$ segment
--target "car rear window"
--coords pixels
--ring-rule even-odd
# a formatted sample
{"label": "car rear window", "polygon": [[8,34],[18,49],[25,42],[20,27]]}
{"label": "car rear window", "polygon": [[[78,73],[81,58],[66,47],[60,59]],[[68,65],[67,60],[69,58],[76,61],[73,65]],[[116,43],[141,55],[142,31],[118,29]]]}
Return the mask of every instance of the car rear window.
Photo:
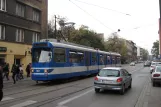
{"label": "car rear window", "polygon": [[156,70],[156,72],[161,72],[161,66],[158,66]]}
{"label": "car rear window", "polygon": [[105,77],[119,77],[120,75],[120,71],[119,70],[107,69],[102,69],[102,71],[101,69],[98,75],[98,76]]}

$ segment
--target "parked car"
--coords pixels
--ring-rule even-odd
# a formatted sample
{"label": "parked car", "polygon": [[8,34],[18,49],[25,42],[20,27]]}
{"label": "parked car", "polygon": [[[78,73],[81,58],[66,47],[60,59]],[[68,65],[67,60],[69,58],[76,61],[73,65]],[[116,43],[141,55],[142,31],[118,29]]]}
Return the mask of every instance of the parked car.
{"label": "parked car", "polygon": [[147,61],[144,63],[144,67],[150,67],[151,66],[151,62],[149,61]]}
{"label": "parked car", "polygon": [[152,62],[150,68],[150,72],[151,74],[154,70],[157,64],[158,66],[161,65],[161,62]]}
{"label": "parked car", "polygon": [[154,71],[151,75],[152,84],[154,87],[157,83],[161,83],[161,66],[156,66],[155,70]]}
{"label": "parked car", "polygon": [[98,74],[95,78],[94,81],[94,85],[95,91],[96,93],[100,92],[101,89],[106,90],[118,90],[120,93],[121,94],[123,95],[125,91],[125,89],[133,87],[132,86],[132,77],[130,73],[125,69],[116,67],[107,67],[102,69],[101,69]]}
{"label": "parked car", "polygon": [[130,65],[131,66],[135,66],[135,62],[131,62]]}

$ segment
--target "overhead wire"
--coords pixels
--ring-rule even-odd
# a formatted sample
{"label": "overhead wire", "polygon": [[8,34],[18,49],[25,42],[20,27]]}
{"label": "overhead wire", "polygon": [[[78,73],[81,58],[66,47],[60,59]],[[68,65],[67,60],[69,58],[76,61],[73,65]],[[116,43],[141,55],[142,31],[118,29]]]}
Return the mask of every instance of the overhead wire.
{"label": "overhead wire", "polygon": [[73,0],[75,1],[89,5],[97,7],[108,10],[122,14],[129,16],[132,16],[130,14],[126,13],[116,10],[105,7],[100,6],[95,4],[85,2],[78,0]]}
{"label": "overhead wire", "polygon": [[88,12],[79,6],[75,3],[70,0],[69,1],[77,7],[90,16],[97,21],[102,25],[112,31],[115,31],[113,29],[107,26],[102,22],[96,18]]}

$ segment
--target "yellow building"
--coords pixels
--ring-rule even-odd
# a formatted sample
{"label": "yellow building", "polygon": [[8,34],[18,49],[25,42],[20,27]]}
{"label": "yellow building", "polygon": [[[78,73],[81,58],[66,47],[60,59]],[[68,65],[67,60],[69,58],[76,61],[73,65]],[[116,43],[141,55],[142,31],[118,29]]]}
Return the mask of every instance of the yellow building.
{"label": "yellow building", "polygon": [[48,16],[48,0],[3,0],[3,3],[0,3],[2,8],[0,8],[0,64],[3,60],[6,62],[10,64],[10,69],[11,69],[13,64],[24,64],[23,68],[25,72],[25,69],[28,63],[31,63],[31,51],[32,43],[37,42],[41,39],[43,39],[47,38],[48,26],[47,28]]}
{"label": "yellow building", "polygon": [[32,47],[31,45],[21,44],[15,43],[5,42],[1,41],[0,44],[0,61],[4,61],[3,60],[8,63],[9,63],[10,67],[11,70],[13,63],[18,64],[23,64],[23,67],[24,71],[25,71],[27,64],[31,63],[31,47]]}

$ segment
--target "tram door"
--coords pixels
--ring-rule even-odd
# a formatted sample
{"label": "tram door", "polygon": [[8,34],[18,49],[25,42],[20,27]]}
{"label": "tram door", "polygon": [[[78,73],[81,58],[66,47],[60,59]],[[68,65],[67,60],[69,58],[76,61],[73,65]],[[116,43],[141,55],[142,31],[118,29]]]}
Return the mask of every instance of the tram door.
{"label": "tram door", "polygon": [[90,53],[88,52],[86,52],[85,57],[85,66],[87,67],[87,71],[89,71],[90,61]]}

